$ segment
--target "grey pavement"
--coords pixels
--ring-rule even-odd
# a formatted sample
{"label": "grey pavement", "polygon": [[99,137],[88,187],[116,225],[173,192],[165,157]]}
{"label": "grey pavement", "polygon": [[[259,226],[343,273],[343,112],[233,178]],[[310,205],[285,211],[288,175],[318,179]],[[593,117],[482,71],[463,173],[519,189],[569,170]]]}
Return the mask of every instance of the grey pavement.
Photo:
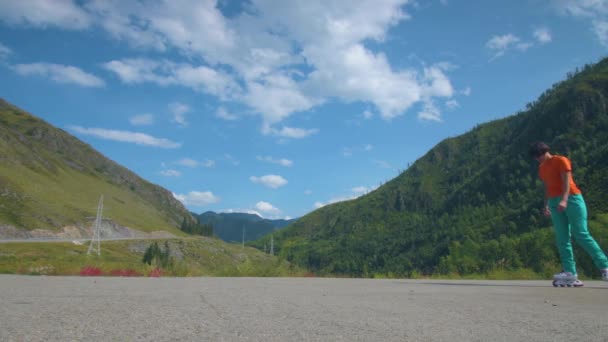
{"label": "grey pavement", "polygon": [[553,288],[549,281],[472,281],[303,278],[123,278],[101,277],[56,277],[0,275],[0,341],[420,341],[608,341],[608,283],[587,280],[585,288]]}

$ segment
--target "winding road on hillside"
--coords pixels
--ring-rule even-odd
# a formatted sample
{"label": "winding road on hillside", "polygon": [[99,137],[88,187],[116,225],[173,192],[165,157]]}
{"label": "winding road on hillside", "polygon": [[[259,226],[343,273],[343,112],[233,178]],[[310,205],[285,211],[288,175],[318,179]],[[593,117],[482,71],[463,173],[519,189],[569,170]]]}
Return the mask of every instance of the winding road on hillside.
{"label": "winding road on hillside", "polygon": [[[91,242],[91,238],[79,239],[46,239],[42,238],[38,239],[32,238],[26,239],[0,239],[0,243],[31,243],[29,242],[38,243],[44,243],[67,242],[71,242],[77,244],[85,244]],[[138,240],[164,240],[171,239],[177,237],[122,237],[120,238],[106,238],[100,239],[101,242],[108,241]]]}
{"label": "winding road on hillside", "polygon": [[149,278],[63,277],[0,275],[0,341],[57,341],[80,340],[157,341],[179,340],[184,341],[608,341],[608,283],[589,280],[584,288],[553,288],[549,281],[472,281],[299,278]]}

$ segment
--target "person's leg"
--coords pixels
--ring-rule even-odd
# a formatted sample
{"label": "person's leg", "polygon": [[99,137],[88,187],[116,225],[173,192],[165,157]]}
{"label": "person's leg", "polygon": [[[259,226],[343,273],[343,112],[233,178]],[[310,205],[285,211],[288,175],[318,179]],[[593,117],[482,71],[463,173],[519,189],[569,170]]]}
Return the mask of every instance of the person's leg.
{"label": "person's leg", "polygon": [[560,212],[557,210],[557,206],[561,200],[557,197],[549,199],[549,205],[551,213],[551,217],[553,224],[557,247],[559,252],[561,262],[564,272],[569,272],[574,275],[577,275],[571,240],[570,226],[565,212]]}
{"label": "person's leg", "polygon": [[600,270],[608,268],[608,259],[597,243],[588,231],[587,220],[587,211],[585,202],[582,195],[573,195],[569,197],[566,212],[571,229],[571,233],[576,241],[591,257],[594,263]]}

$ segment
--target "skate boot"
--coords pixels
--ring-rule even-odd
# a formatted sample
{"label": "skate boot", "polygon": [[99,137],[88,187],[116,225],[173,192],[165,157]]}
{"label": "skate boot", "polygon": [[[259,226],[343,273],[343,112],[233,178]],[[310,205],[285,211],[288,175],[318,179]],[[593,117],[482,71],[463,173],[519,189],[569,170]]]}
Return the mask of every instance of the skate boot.
{"label": "skate boot", "polygon": [[604,281],[608,281],[608,268],[601,270],[602,278]]}
{"label": "skate boot", "polygon": [[553,286],[556,287],[581,287],[585,285],[582,281],[578,280],[577,275],[573,275],[572,273],[568,272],[561,272],[559,273],[554,275]]}

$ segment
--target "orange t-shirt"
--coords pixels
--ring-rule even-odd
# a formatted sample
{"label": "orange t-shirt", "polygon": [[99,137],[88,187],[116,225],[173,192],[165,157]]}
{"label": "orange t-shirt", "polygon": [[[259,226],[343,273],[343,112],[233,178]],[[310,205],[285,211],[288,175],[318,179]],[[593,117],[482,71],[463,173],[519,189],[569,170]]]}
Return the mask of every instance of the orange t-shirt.
{"label": "orange t-shirt", "polygon": [[[539,176],[545,185],[547,196],[551,198],[561,196],[563,192],[561,174],[563,172],[572,172],[571,162],[568,158],[561,156],[554,156],[550,159],[548,159],[539,165]],[[581,191],[574,182],[573,178],[570,176],[570,188],[569,195],[581,194]]]}

